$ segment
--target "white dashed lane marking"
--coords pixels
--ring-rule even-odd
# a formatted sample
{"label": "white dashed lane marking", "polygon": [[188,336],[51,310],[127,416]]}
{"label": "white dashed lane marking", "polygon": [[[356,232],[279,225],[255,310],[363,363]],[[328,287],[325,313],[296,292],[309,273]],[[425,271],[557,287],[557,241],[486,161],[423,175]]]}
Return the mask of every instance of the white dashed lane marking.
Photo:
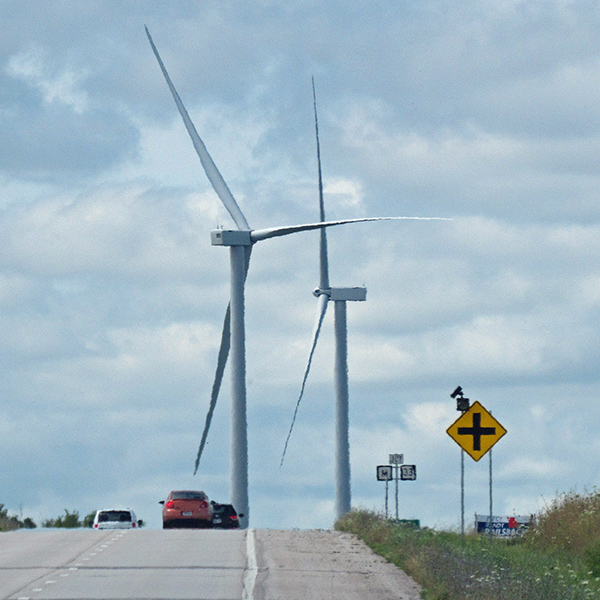
{"label": "white dashed lane marking", "polygon": [[[124,534],[121,533],[106,541],[101,548],[94,548],[94,551],[90,551],[88,555],[79,560],[89,562],[93,559],[91,558],[96,556],[106,548],[110,547],[111,544],[122,538]],[[72,566],[68,567],[68,571],[75,571],[84,566],[83,562],[78,562]],[[38,594],[44,591],[44,587],[30,588],[29,593],[34,594]],[[70,573],[68,572],[61,572],[59,568],[54,576],[58,576],[64,578],[68,577]],[[58,580],[54,579],[50,579],[43,582],[46,587],[57,583]],[[31,596],[17,596],[18,600],[31,600]]]}

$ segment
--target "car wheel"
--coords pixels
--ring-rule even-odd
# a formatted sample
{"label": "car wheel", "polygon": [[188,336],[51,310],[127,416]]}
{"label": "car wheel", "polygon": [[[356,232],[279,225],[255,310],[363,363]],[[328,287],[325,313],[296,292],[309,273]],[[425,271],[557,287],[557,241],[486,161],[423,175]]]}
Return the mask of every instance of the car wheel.
{"label": "car wheel", "polygon": [[169,522],[163,521],[163,529],[167,529],[172,527],[172,524]]}

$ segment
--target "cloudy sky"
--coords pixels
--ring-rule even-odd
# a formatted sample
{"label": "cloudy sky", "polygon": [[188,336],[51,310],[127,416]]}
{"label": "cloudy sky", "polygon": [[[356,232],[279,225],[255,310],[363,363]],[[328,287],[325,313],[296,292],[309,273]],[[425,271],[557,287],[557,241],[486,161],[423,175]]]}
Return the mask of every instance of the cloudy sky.
{"label": "cloudy sky", "polygon": [[[202,489],[221,502],[229,498],[229,386],[226,379],[198,476],[191,475],[209,398],[229,284],[229,252],[210,245],[210,230],[233,225],[205,177],[144,34],[147,24],[194,123],[253,228],[318,221],[317,171],[310,76],[317,86],[327,218],[396,215],[453,217],[453,221],[367,223],[329,231],[331,283],[338,286],[367,285],[368,302],[348,304],[353,505],[383,510],[385,485],[376,481],[375,468],[397,452],[418,468],[418,481],[400,484],[400,514],[432,526],[457,526],[460,518],[460,450],[445,432],[458,415],[449,394],[458,386],[493,412],[509,432],[493,450],[495,514],[536,512],[558,492],[600,484],[600,342],[597,334],[600,309],[600,101],[600,10],[596,2],[581,0],[407,1],[318,1],[1,0],[0,19],[0,503],[39,522],[69,509],[85,514],[102,506],[129,505],[152,527],[160,526],[160,501],[172,488]],[[251,526],[257,527],[331,527],[333,520],[333,316],[329,313],[284,466],[278,465],[309,349],[317,301],[311,293],[318,283],[318,233],[305,233],[261,242],[254,251],[246,293]],[[466,463],[466,515],[488,512],[488,461]]]}

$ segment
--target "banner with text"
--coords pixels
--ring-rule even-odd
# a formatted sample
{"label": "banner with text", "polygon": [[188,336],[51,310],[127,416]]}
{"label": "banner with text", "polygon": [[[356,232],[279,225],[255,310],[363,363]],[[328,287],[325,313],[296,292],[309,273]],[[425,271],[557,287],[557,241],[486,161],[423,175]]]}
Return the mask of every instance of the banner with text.
{"label": "banner with text", "polygon": [[[521,535],[528,529],[531,523],[532,517],[520,515],[521,516],[492,516],[492,535],[500,537],[509,537]],[[475,514],[475,528],[477,533],[484,533],[489,534],[490,519],[488,515],[483,515]]]}

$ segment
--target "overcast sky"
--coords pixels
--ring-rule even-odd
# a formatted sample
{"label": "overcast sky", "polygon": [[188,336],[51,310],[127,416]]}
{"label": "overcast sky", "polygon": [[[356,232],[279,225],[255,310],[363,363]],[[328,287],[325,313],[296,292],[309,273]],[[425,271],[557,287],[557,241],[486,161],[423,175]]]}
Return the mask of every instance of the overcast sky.
{"label": "overcast sky", "polygon": [[[329,231],[331,284],[368,287],[367,302],[348,304],[352,489],[352,505],[384,510],[384,485],[376,481],[375,468],[397,452],[418,468],[418,481],[400,483],[400,515],[433,526],[457,526],[460,518],[460,450],[445,431],[458,416],[450,393],[458,386],[489,409],[509,432],[493,450],[495,514],[536,512],[558,492],[600,484],[600,269],[600,101],[600,9],[596,2],[571,0],[345,1],[1,0],[0,11],[0,503],[39,522],[69,509],[85,514],[100,507],[129,505],[152,527],[160,527],[160,501],[172,489],[202,489],[219,502],[229,499],[229,388],[227,376],[198,475],[191,474],[208,404],[229,288],[228,250],[210,246],[210,230],[233,225],[207,181],[144,34],[147,25],[196,126],[253,229],[319,220],[311,76],[316,80],[327,218],[397,215],[451,217],[455,220],[366,223]],[[279,462],[306,362],[317,304],[311,292],[318,284],[318,234],[310,232],[261,242],[254,251],[246,291],[251,526],[329,528],[333,521],[333,314],[329,312],[283,468]],[[488,458],[466,464],[466,513],[488,513]]]}

